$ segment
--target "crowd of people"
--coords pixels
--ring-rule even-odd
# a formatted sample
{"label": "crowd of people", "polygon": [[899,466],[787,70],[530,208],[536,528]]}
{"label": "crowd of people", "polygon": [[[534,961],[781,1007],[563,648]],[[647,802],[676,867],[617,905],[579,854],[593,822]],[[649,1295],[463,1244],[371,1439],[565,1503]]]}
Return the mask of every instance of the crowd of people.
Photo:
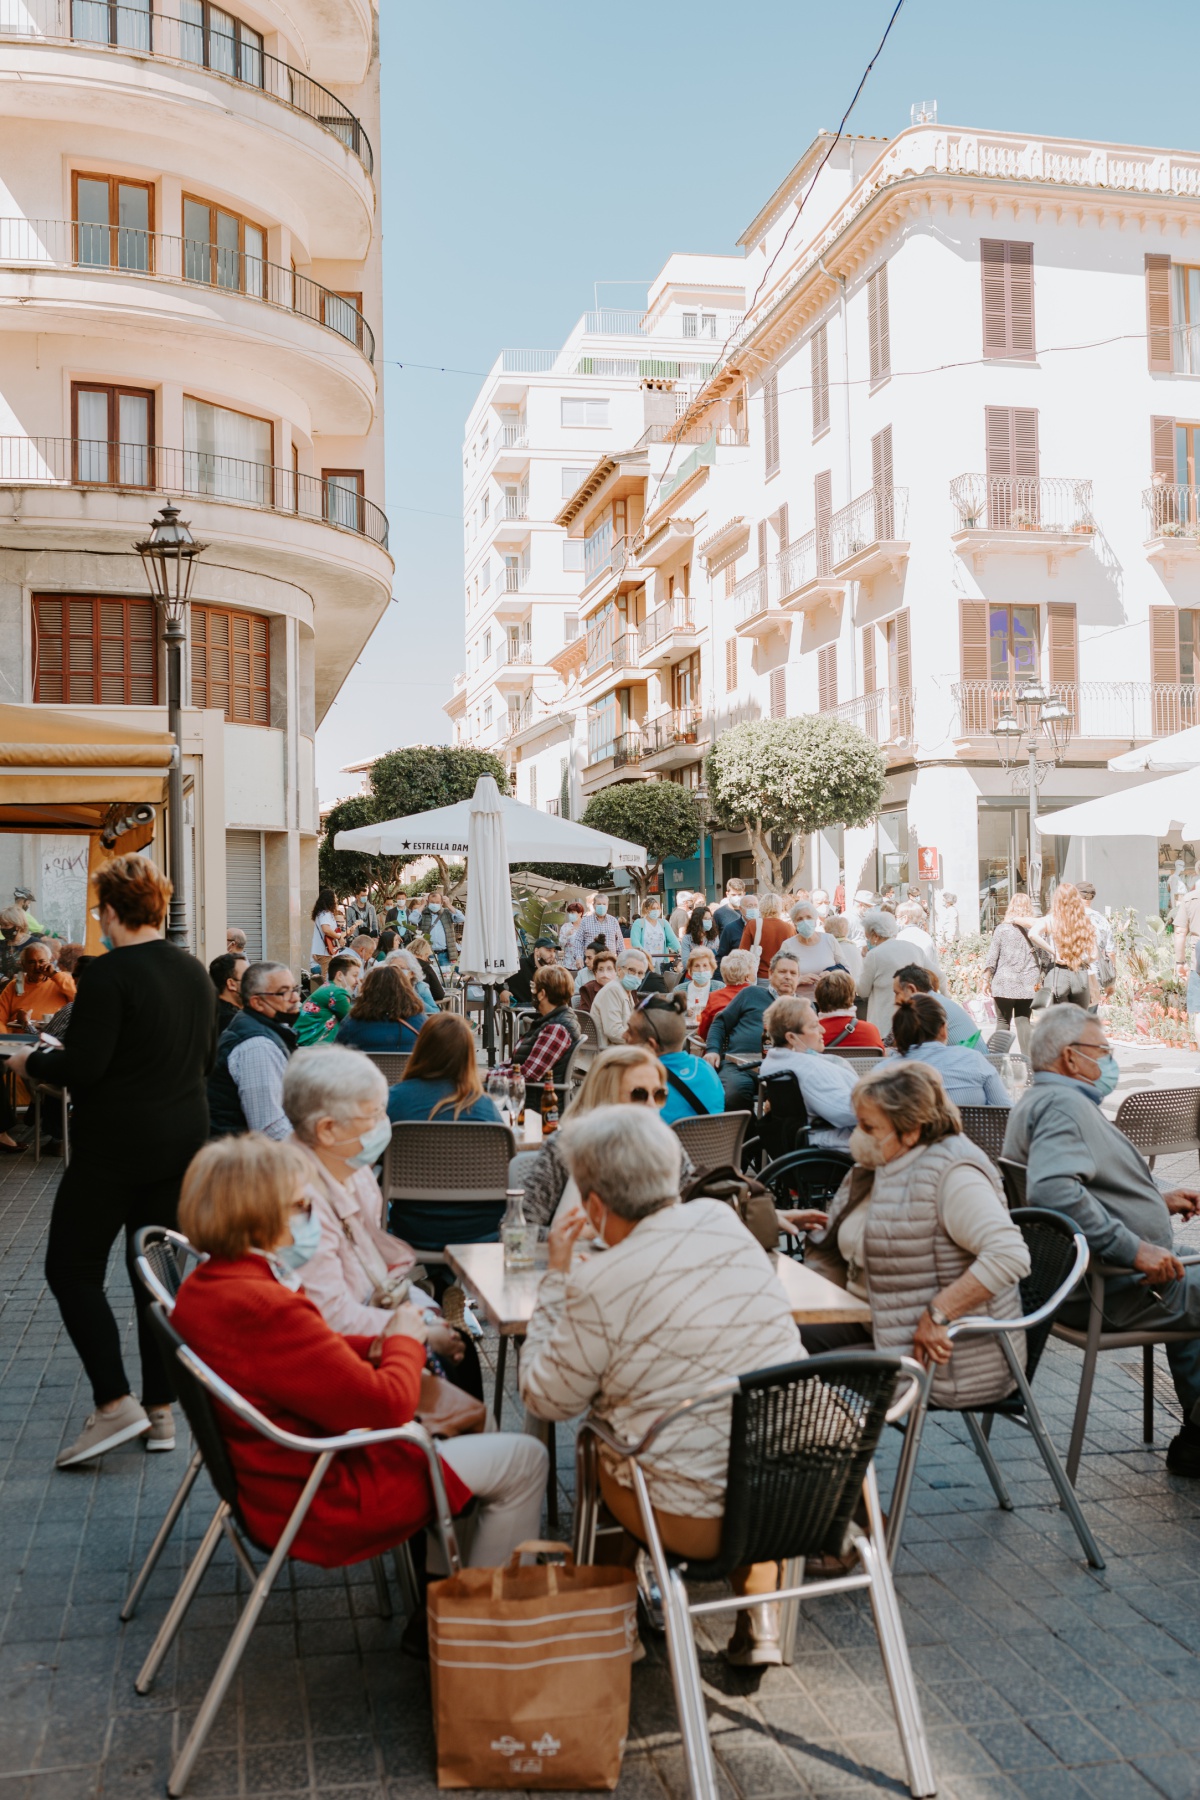
{"label": "crowd of people", "polygon": [[[1107,1285],[1111,1325],[1182,1332],[1167,1349],[1184,1420],[1167,1453],[1171,1472],[1200,1479],[1200,1277],[1174,1254],[1171,1220],[1196,1213],[1200,1193],[1161,1193],[1144,1160],[1100,1109],[1117,1069],[1096,1005],[1111,948],[1085,885],[1060,885],[1045,917],[1014,900],[994,935],[987,969],[998,1012],[1025,1027],[1033,1080],[1015,1104],[985,1053],[973,1014],[942,992],[938,950],[953,896],[930,919],[918,894],[754,894],[735,879],[718,905],[688,894],[670,914],[652,895],[626,933],[603,894],[570,902],[560,931],[529,946],[504,996],[514,1012],[512,1069],[564,1089],[584,1035],[594,1055],[562,1121],[521,1175],[526,1221],[548,1236],[547,1262],[518,1375],[522,1400],[535,1421],[595,1415],[635,1438],[670,1392],[854,1343],[913,1354],[932,1371],[935,1402],[981,1407],[1011,1392],[1012,1372],[993,1338],[952,1343],[949,1326],[970,1312],[1017,1320],[1030,1252],[1007,1210],[996,1165],[962,1130],[961,1106],[1009,1108],[1004,1153],[1026,1166],[1028,1201],[1071,1218],[1097,1258],[1131,1272]],[[313,1434],[412,1421],[432,1379],[479,1403],[485,1390],[469,1306],[438,1260],[449,1243],[497,1240],[498,1203],[409,1198],[385,1208],[378,1175],[399,1125],[502,1124],[467,1016],[446,1007],[463,915],[439,889],[401,897],[382,917],[365,891],[342,907],[327,889],[314,905],[310,971],[250,957],[238,928],[208,970],[162,936],[171,885],[144,856],[116,857],[94,877],[103,957],[44,942],[25,916],[0,928],[21,981],[2,1016],[21,1026],[57,1022],[52,1040],[13,1050],[11,1075],[70,1091],[73,1153],[54,1198],[46,1276],[92,1387],[94,1409],[57,1464],[76,1468],[137,1437],[150,1452],[175,1448],[174,1389],[132,1261],[141,1225],[178,1226],[205,1259],[181,1286],[173,1321],[188,1345],[270,1419]],[[869,1326],[796,1326],[773,1265],[724,1199],[710,1197],[674,1125],[692,1117],[758,1106],[760,1083],[791,1080],[804,1104],[812,1146],[844,1155],[845,1177],[827,1212],[780,1213],[779,1232],[806,1236],[811,1263],[870,1305]],[[409,1444],[351,1451],[333,1464],[293,1552],[320,1564],[364,1559],[420,1533],[433,1516],[427,1470]],[[469,1561],[494,1567],[539,1533],[548,1457],[536,1436],[472,1430],[437,1443]],[[645,1467],[662,1541],[685,1558],[714,1554],[724,1509],[728,1413],[691,1415],[658,1439]],[[223,1425],[245,1519],[261,1544],[277,1540],[309,1467],[227,1417]],[[109,1250],[123,1233],[136,1306],[141,1379],[135,1392],[105,1288]],[[737,1665],[781,1660],[777,1607],[740,1611],[726,1654]],[[602,1497],[632,1559],[641,1525],[626,1464],[603,1458]],[[736,1591],[760,1596],[780,1585],[778,1567],[739,1569]],[[388,1081],[372,1054],[404,1053],[400,1078]],[[838,1051],[879,1052],[865,1076]]]}

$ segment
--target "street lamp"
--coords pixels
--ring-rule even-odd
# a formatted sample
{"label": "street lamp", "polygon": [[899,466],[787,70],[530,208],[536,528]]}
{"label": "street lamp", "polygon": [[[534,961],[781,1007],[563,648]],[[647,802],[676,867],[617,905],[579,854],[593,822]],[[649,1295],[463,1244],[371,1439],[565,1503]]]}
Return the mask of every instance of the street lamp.
{"label": "street lamp", "polygon": [[167,940],[181,947],[187,947],[188,931],[184,885],[182,743],[181,707],[185,622],[193,584],[195,561],[208,547],[194,540],[188,523],[180,519],[179,508],[167,503],[152,522],[148,538],[133,545],[142,560],[154,602],[163,616],[167,659],[169,728],[175,739],[175,753],[169,773],[168,812],[168,872],[173,885],[167,929]]}
{"label": "street lamp", "polygon": [[[1062,761],[1070,740],[1073,715],[1060,695],[1050,692],[1035,678],[1018,686],[1012,706],[1005,709],[996,720],[993,729],[1002,768],[1016,770],[1014,789],[1028,785],[1029,839],[1027,890],[1037,907],[1041,905],[1042,862],[1038,832],[1038,787],[1049,769]],[[1049,739],[1050,761],[1038,757],[1043,738]],[[1023,739],[1027,764],[1019,768]]]}
{"label": "street lamp", "polygon": [[[706,823],[708,796],[706,787],[702,781],[694,790],[695,801],[702,811],[700,812],[699,857],[702,904],[708,903],[706,871]],[[715,884],[715,862],[714,864],[714,886]]]}

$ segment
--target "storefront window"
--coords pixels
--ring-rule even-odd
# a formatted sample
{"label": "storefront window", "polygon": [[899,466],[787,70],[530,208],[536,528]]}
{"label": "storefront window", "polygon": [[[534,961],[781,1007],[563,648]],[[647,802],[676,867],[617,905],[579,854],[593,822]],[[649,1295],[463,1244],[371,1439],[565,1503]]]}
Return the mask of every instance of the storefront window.
{"label": "storefront window", "polygon": [[[1015,894],[1028,892],[1029,819],[1027,806],[1017,803],[1010,807],[980,807],[978,818],[979,871],[981,931],[990,932],[1002,919],[1009,900]],[[1040,836],[1042,875],[1040,895],[1031,897],[1038,912],[1047,910],[1055,887],[1059,881],[1066,841],[1043,832]]]}
{"label": "storefront window", "polygon": [[876,888],[880,893],[890,885],[898,891],[909,882],[908,835],[907,812],[902,810],[880,814],[877,830]]}

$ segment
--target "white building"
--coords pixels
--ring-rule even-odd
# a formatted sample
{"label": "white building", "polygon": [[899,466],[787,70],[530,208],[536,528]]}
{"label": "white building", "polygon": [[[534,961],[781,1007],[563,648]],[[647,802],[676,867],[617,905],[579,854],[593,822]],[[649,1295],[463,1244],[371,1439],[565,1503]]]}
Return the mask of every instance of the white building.
{"label": "white building", "polygon": [[[206,959],[224,948],[226,921],[246,929],[251,951],[294,960],[308,949],[307,917],[317,883],[313,735],[392,592],[383,497],[381,266],[376,194],[379,88],[376,0],[238,0],[233,10],[185,0],[23,0],[0,13],[3,166],[0,194],[0,501],[6,513],[0,561],[0,661],[8,701],[101,711],[106,718],[166,726],[162,636],[133,544],[169,495],[206,545],[193,592],[184,717],[189,912],[194,948]],[[57,851],[53,840],[0,837],[0,903],[18,875],[38,891]],[[153,853],[166,860],[161,823]]]}
{"label": "white building", "polygon": [[[584,313],[561,350],[504,350],[493,367],[468,418],[464,442],[464,479],[466,666],[446,707],[456,741],[493,749],[515,767],[518,798],[578,818],[589,791],[582,778],[588,754],[577,676],[585,648],[579,613],[579,593],[593,572],[597,549],[569,539],[557,520],[563,506],[606,453],[661,440],[714,368],[720,350],[744,309],[740,258],[683,256],[673,258],[649,294],[647,308],[636,312],[607,311]],[[641,514],[618,518],[617,553],[637,529]]]}

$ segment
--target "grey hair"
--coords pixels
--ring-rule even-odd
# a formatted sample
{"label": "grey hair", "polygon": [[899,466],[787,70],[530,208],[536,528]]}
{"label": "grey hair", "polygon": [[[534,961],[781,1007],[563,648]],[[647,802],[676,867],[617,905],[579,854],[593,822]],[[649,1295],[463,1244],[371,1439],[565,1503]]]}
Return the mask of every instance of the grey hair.
{"label": "grey hair", "polygon": [[796,923],[800,917],[811,917],[815,919],[819,918],[818,907],[810,900],[800,900],[791,908],[790,917]]}
{"label": "grey hair", "polygon": [[1066,1048],[1079,1040],[1082,1031],[1088,1024],[1096,1022],[1095,1018],[1077,1005],[1062,1003],[1045,1008],[1033,1031],[1030,1043],[1030,1060],[1034,1071],[1047,1071],[1055,1065]]}
{"label": "grey hair", "polygon": [[771,1038],[773,1044],[785,1045],[788,1032],[801,1033],[817,1020],[816,1010],[810,1002],[797,996],[786,996],[775,1000],[763,1015],[763,1029]]}
{"label": "grey hair", "polygon": [[577,1121],[568,1121],[561,1130],[560,1143],[581,1197],[594,1192],[615,1216],[635,1222],[678,1201],[682,1170],[680,1141],[652,1109],[642,1106],[605,1106],[593,1110]]}
{"label": "grey hair", "polygon": [[616,960],[617,971],[632,970],[637,966],[649,966],[649,959],[645,952],[635,947],[630,947],[618,953]]}
{"label": "grey hair", "polygon": [[273,976],[283,972],[291,973],[289,965],[272,961],[250,962],[243,974],[241,984],[241,994],[243,1001],[248,1001],[251,997],[265,991]]}
{"label": "grey hair", "polygon": [[308,1145],[314,1141],[316,1121],[329,1117],[340,1123],[371,1102],[386,1105],[388,1085],[380,1069],[363,1053],[346,1047],[330,1045],[306,1047],[296,1051],[287,1064],[282,1087],[282,1107],[298,1138]]}
{"label": "grey hair", "polygon": [[926,921],[926,914],[924,906],[918,902],[906,901],[897,910],[897,919],[899,924],[903,926],[913,925],[924,926]]}
{"label": "grey hair", "polygon": [[22,932],[26,930],[28,926],[27,914],[18,905],[0,911],[0,928]]}
{"label": "grey hair", "polygon": [[824,927],[826,934],[840,940],[848,938],[849,933],[849,922],[845,916],[840,914],[832,914],[825,920]]}
{"label": "grey hair", "polygon": [[727,953],[720,961],[720,971],[726,982],[731,985],[741,985],[750,979],[754,965],[751,953],[745,950],[736,949]]}
{"label": "grey hair", "polygon": [[787,962],[794,963],[799,970],[800,960],[795,950],[786,942],[770,961],[769,971],[773,972],[780,963]]}
{"label": "grey hair", "polygon": [[385,958],[385,964],[397,964],[411,974],[414,980],[423,980],[424,976],[419,962],[415,955],[408,948],[401,948],[390,951]]}
{"label": "grey hair", "polygon": [[884,940],[894,937],[899,929],[895,916],[878,908],[871,908],[861,914],[861,923],[865,933]]}

